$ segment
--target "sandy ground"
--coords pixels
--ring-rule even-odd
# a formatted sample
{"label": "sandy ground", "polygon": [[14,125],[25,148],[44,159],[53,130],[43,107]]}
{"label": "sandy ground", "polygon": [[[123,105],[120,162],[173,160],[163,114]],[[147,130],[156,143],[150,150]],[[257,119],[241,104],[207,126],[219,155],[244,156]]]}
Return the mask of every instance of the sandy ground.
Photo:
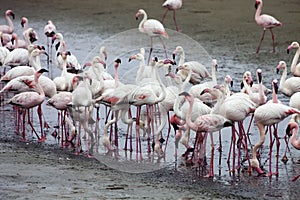
{"label": "sandy ground", "polygon": [[[197,175],[194,170],[183,170],[177,171],[172,167],[167,167],[153,172],[133,174],[121,172],[110,168],[98,160],[74,155],[70,149],[60,149],[57,145],[39,144],[35,141],[28,143],[20,142],[20,137],[13,132],[14,122],[11,109],[2,107],[0,122],[1,126],[0,149],[0,199],[139,199],[286,199],[297,199],[299,193],[297,182],[289,181],[293,176],[300,172],[298,163],[294,162],[290,175],[283,174],[279,180],[252,176],[231,177],[230,181],[222,182],[222,177],[218,180],[205,179]],[[272,47],[270,34],[267,32],[259,55],[254,54],[263,30],[254,23],[254,0],[243,1],[235,0],[190,0],[184,2],[184,7],[177,13],[178,21],[181,32],[201,44],[210,56],[217,59],[221,67],[221,75],[230,74],[236,81],[234,89],[239,90],[239,78],[246,68],[254,72],[257,67],[263,68],[266,75],[264,79],[269,84],[273,78],[281,78],[274,73],[274,69],[280,60],[286,60],[289,65],[294,54],[286,54],[286,48],[291,42],[299,39],[300,24],[298,20],[300,16],[298,0],[291,0],[265,1],[263,12],[271,14],[283,22],[283,26],[274,29],[276,44],[276,54],[271,53]],[[122,1],[118,0],[102,1],[91,0],[85,1],[73,1],[69,0],[61,1],[36,1],[6,0],[1,8],[1,12],[10,9],[14,10],[18,20],[22,15],[28,17],[30,23],[38,32],[43,42],[42,32],[45,22],[49,19],[53,20],[73,51],[82,62],[90,51],[105,39],[120,32],[136,28],[138,23],[135,19],[134,15],[139,8],[147,10],[150,17],[160,19],[163,13],[161,6],[163,1],[152,1],[144,0]],[[174,29],[170,12],[165,22],[166,27]],[[288,99],[280,94],[279,99],[288,104]],[[19,22],[15,22],[16,31],[20,32]],[[2,17],[0,23],[6,23]]]}

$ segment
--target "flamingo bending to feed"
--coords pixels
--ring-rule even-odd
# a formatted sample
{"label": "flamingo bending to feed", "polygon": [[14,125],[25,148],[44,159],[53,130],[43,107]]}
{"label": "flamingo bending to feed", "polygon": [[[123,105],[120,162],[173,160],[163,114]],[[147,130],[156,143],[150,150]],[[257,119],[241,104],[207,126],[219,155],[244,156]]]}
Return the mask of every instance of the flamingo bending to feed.
{"label": "flamingo bending to feed", "polygon": [[34,108],[32,107],[40,106],[43,102],[45,98],[45,94],[43,90],[39,84],[39,78],[43,72],[49,72],[45,69],[39,69],[41,70],[35,72],[34,79],[34,83],[31,82],[25,83],[28,84],[30,88],[34,89],[36,91],[24,92],[20,93],[11,98],[8,103],[14,105],[15,105],[23,109],[24,109],[23,114],[23,131],[22,129],[23,140],[26,141],[25,134],[25,120],[26,110],[28,114],[28,122],[40,142],[45,140],[46,138],[43,132],[41,111],[42,110],[38,109],[38,113],[40,122],[41,133],[41,137],[39,137],[39,136],[35,130],[30,120],[29,111],[29,109]]}
{"label": "flamingo bending to feed", "polygon": [[[194,97],[186,92],[182,92],[182,93],[178,95],[184,95],[186,100],[189,102],[190,106],[188,112],[186,116],[186,122],[189,127],[193,130],[197,132],[197,137],[201,143],[202,142],[204,141],[200,141],[204,139],[202,133],[202,132],[209,133],[210,133],[211,137],[212,148],[212,152],[210,164],[210,169],[208,174],[207,177],[213,177],[214,175],[213,168],[214,150],[214,146],[213,137],[212,133],[220,130],[224,128],[224,127],[233,126],[233,121],[229,120],[221,115],[217,114],[212,114],[212,113],[199,116],[192,123],[191,119],[191,115],[193,107],[194,99]],[[200,151],[204,152],[205,146],[202,146],[200,150]]]}
{"label": "flamingo bending to feed", "polygon": [[260,42],[256,51],[256,53],[259,53],[260,48],[262,41],[263,41],[266,29],[269,29],[271,33],[272,37],[273,47],[273,53],[275,53],[275,45],[274,38],[275,38],[272,30],[273,28],[278,26],[282,26],[282,23],[280,22],[272,16],[265,14],[261,14],[263,3],[263,1],[261,0],[256,0],[255,6],[256,10],[255,16],[255,20],[258,25],[263,27],[263,34],[261,38]]}
{"label": "flamingo bending to feed", "polygon": [[283,72],[280,81],[279,87],[279,91],[283,93],[285,95],[289,97],[293,95],[296,92],[300,92],[300,77],[291,77],[287,79],[286,80],[287,74],[287,69],[286,62],[284,61],[280,61],[278,66],[276,68],[277,74],[281,68],[282,70],[283,68]]}
{"label": "flamingo bending to feed", "polygon": [[300,48],[299,43],[294,41],[295,42],[293,42],[289,45],[287,49],[287,53],[289,53],[291,49],[296,49],[296,52],[292,61],[291,68],[291,72],[293,76],[295,76],[300,77],[300,63],[297,64],[300,54]]}
{"label": "flamingo bending to feed", "polygon": [[[254,119],[260,133],[260,139],[258,143],[253,147],[252,158],[252,162],[251,164],[253,168],[255,168],[259,175],[264,174],[262,170],[259,165],[259,162],[257,158],[257,150],[264,144],[266,132],[265,127],[268,126],[271,128],[270,126],[280,122],[290,115],[295,114],[295,113],[300,114],[300,112],[298,109],[287,106],[283,104],[275,103],[267,103],[263,105],[262,105],[257,108],[256,109],[254,113]],[[275,176],[276,175],[278,175],[278,168],[276,168]],[[273,172],[269,171],[269,176],[271,176]],[[278,134],[276,129],[273,131],[277,132],[274,134]],[[277,152],[278,150],[280,148],[277,148]],[[270,167],[269,165],[270,169],[271,171],[271,165]]]}
{"label": "flamingo bending to feed", "polygon": [[168,35],[162,23],[155,19],[147,19],[147,15],[144,9],[139,9],[135,16],[137,21],[139,17],[143,15],[143,18],[138,27],[139,31],[146,34],[150,37],[150,50],[148,59],[148,63],[149,63],[151,55],[153,48],[153,37],[159,37],[164,49],[164,51],[166,58],[168,57],[167,54],[165,45],[161,37],[161,36],[167,38],[168,38]]}
{"label": "flamingo bending to feed", "polygon": [[172,11],[173,11],[173,19],[175,24],[176,30],[176,31],[180,31],[179,30],[176,20],[176,16],[175,11],[181,8],[182,6],[182,0],[166,0],[162,5],[162,6],[167,9],[166,10],[162,18],[162,23],[163,23],[166,16],[169,10]]}
{"label": "flamingo bending to feed", "polygon": [[15,16],[12,10],[7,10],[5,13],[5,18],[6,18],[9,25],[0,25],[0,31],[4,33],[12,34],[14,31],[14,26],[12,21],[10,17],[11,16],[14,20]]}

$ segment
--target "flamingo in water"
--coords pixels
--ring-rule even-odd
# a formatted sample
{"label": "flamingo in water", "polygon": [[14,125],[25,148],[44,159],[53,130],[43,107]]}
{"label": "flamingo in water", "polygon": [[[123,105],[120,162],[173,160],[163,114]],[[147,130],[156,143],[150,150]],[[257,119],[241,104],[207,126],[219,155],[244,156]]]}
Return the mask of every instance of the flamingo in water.
{"label": "flamingo in water", "polygon": [[180,31],[179,30],[176,20],[176,16],[175,11],[181,8],[182,6],[182,0],[166,0],[162,5],[162,6],[167,9],[166,10],[162,18],[162,23],[163,23],[166,16],[169,10],[172,11],[173,11],[173,19],[176,27],[176,31]]}
{"label": "flamingo in water", "polygon": [[[204,139],[202,133],[203,132],[210,133],[211,135],[212,151],[212,155],[210,163],[210,169],[208,174],[207,177],[213,177],[214,174],[213,169],[213,165],[214,145],[212,133],[220,130],[224,128],[224,127],[233,126],[233,122],[222,116],[223,115],[215,114],[211,113],[202,115],[198,117],[192,122],[191,119],[191,114],[193,109],[194,97],[188,93],[187,92],[183,92],[178,95],[182,96],[183,95],[190,105],[188,112],[186,116],[186,122],[189,127],[193,130],[197,132],[197,138],[201,140]],[[204,147],[199,150],[202,151],[206,148]]]}
{"label": "flamingo in water", "polygon": [[[266,130],[265,131],[265,126],[270,126],[280,122],[290,115],[295,114],[295,113],[300,114],[299,110],[283,104],[275,103],[267,103],[263,105],[262,105],[257,108],[256,109],[254,113],[254,119],[260,133],[260,138],[259,142],[255,144],[253,148],[252,157],[252,161],[251,166],[256,169],[259,175],[264,174],[264,173],[260,167],[259,164],[257,157],[257,151],[263,144],[265,140]],[[276,175],[278,175],[278,168],[276,168],[275,176]],[[270,171],[267,175],[270,176],[272,175],[272,172]],[[277,131],[276,129],[273,131]]]}
{"label": "flamingo in water", "polygon": [[299,43],[294,41],[295,42],[293,42],[289,45],[287,49],[287,51],[288,55],[291,49],[296,49],[296,52],[292,61],[291,68],[291,72],[293,76],[295,76],[300,77],[300,63],[297,64],[300,54],[300,48]]}
{"label": "flamingo in water", "polygon": [[164,49],[164,51],[166,58],[168,57],[167,54],[165,45],[161,37],[169,38],[168,37],[168,35],[162,23],[159,21],[155,19],[147,19],[147,15],[144,9],[139,9],[135,16],[137,21],[139,17],[143,15],[143,18],[138,27],[139,31],[146,34],[150,37],[150,50],[148,59],[148,63],[149,63],[151,55],[153,48],[153,37],[159,37]]}
{"label": "flamingo in water", "polygon": [[35,72],[34,77],[34,82],[25,82],[26,85],[27,83],[29,87],[35,90],[36,91],[23,92],[16,95],[10,99],[8,103],[19,107],[24,109],[23,116],[23,131],[22,129],[23,140],[26,141],[25,136],[25,120],[26,110],[28,114],[28,122],[32,129],[35,134],[40,142],[44,141],[46,138],[43,133],[42,120],[42,116],[41,111],[42,110],[38,109],[38,113],[40,122],[41,132],[41,137],[38,135],[33,126],[31,121],[30,120],[30,114],[29,109],[33,108],[42,104],[45,98],[45,94],[38,82],[39,77],[41,76],[43,72],[48,72],[48,70],[42,68],[38,71]]}
{"label": "flamingo in water", "polygon": [[269,29],[271,33],[272,37],[273,47],[273,53],[275,53],[275,45],[274,38],[275,38],[272,30],[273,28],[278,26],[282,26],[282,23],[276,19],[272,16],[265,14],[261,14],[263,3],[263,1],[261,0],[256,0],[255,6],[256,10],[255,16],[255,20],[258,25],[263,27],[263,34],[260,41],[259,45],[257,48],[256,53],[259,53],[260,48],[262,41],[263,41],[266,29]]}

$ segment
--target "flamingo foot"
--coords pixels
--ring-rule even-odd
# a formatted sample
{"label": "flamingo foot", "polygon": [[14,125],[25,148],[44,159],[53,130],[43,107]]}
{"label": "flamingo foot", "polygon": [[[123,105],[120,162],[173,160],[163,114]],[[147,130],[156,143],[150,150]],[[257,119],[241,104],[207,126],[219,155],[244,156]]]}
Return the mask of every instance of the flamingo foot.
{"label": "flamingo foot", "polygon": [[262,171],[263,170],[259,167],[257,167],[255,168],[258,173],[258,176],[266,176],[266,173]]}
{"label": "flamingo foot", "polygon": [[284,164],[286,164],[288,160],[287,156],[285,155],[284,155],[281,160]]}
{"label": "flamingo foot", "polygon": [[41,142],[41,143],[45,141],[47,139],[46,136],[43,136],[37,140],[39,141],[37,142]]}
{"label": "flamingo foot", "polygon": [[94,158],[92,157],[94,156],[89,153],[87,153],[86,157],[89,158]]}
{"label": "flamingo foot", "polygon": [[51,135],[56,139],[58,135],[57,131],[55,130],[54,130]]}

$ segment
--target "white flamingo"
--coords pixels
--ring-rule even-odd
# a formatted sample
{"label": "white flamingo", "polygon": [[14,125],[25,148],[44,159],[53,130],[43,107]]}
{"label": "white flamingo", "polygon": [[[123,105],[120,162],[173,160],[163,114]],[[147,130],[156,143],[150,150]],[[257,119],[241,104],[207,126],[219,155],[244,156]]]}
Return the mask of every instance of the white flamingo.
{"label": "white flamingo", "polygon": [[277,72],[278,73],[280,69],[284,69],[283,70],[279,85],[279,91],[283,93],[285,95],[289,97],[296,92],[299,92],[300,90],[300,77],[291,77],[287,79],[287,69],[286,62],[281,60],[276,68]]}
{"label": "white flamingo", "polygon": [[184,81],[188,73],[186,69],[185,68],[187,65],[191,68],[192,72],[192,76],[190,80],[190,83],[195,85],[199,83],[204,79],[212,76],[205,66],[202,64],[196,61],[191,61],[185,62],[185,54],[184,50],[182,46],[177,46],[175,50],[173,52],[173,59],[175,60],[176,53],[180,55],[180,59],[178,64],[179,68],[177,72],[176,73],[182,76],[182,78]]}
{"label": "white flamingo", "polygon": [[147,15],[144,9],[139,9],[135,16],[136,16],[137,21],[139,17],[143,15],[143,19],[142,20],[139,24],[139,26],[138,28],[140,32],[147,34],[150,38],[150,50],[148,59],[148,63],[149,63],[151,55],[153,48],[152,44],[153,42],[153,37],[159,37],[160,40],[163,46],[166,58],[168,57],[167,54],[165,45],[161,37],[169,38],[168,37],[168,35],[162,23],[155,19],[147,19]]}
{"label": "white flamingo", "polygon": [[12,10],[7,10],[5,13],[5,18],[7,19],[8,25],[0,25],[0,31],[4,33],[12,34],[14,31],[14,26],[12,21],[10,17],[12,17],[14,20],[15,16]]}
{"label": "white flamingo", "polygon": [[295,42],[293,42],[289,45],[287,49],[287,53],[289,53],[291,49],[296,49],[296,52],[292,61],[291,68],[291,72],[293,76],[295,76],[299,77],[300,75],[300,63],[297,63],[299,58],[300,52],[299,43],[294,41]]}

